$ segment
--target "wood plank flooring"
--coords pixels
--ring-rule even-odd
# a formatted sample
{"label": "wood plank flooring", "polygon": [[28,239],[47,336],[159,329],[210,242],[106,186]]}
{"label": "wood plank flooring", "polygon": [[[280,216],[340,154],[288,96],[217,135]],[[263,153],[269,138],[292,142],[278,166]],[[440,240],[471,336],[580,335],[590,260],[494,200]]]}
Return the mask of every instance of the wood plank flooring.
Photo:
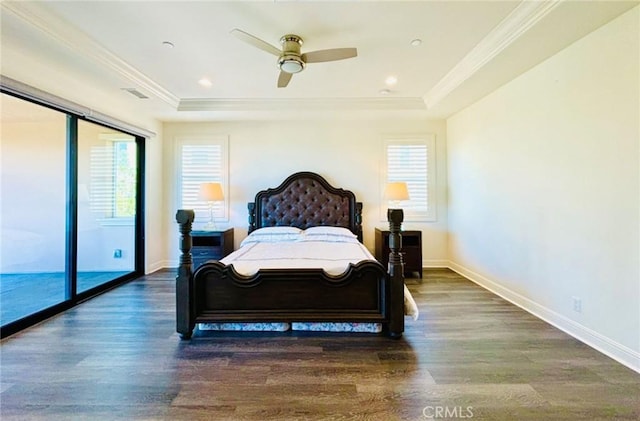
{"label": "wood plank flooring", "polygon": [[426,270],[424,280],[406,280],[421,311],[419,321],[406,320],[405,336],[398,342],[378,335],[295,332],[277,333],[230,333],[210,332],[182,342],[175,333],[174,294],[174,271],[161,271],[121,286],[41,324],[4,340],[0,348],[0,419],[7,420],[413,420],[442,419],[517,420],[640,420],[640,375],[592,349],[449,270]]}

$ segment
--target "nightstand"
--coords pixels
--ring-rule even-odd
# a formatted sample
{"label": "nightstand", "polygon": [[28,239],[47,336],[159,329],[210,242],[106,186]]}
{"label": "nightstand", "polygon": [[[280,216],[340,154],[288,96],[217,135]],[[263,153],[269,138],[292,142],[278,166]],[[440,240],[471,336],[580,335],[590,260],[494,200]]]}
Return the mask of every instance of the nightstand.
{"label": "nightstand", "polygon": [[[402,244],[401,253],[403,257],[405,275],[414,272],[418,272],[421,279],[423,274],[422,261],[422,241],[421,243],[422,231],[401,231],[402,239]],[[375,258],[386,267],[388,267],[389,253],[390,253],[389,244],[389,239],[390,231],[375,228]]]}
{"label": "nightstand", "polygon": [[217,260],[221,259],[232,252],[234,247],[234,232],[233,227],[223,231],[194,231],[191,233],[192,237],[192,252],[194,270],[199,266],[209,260]]}

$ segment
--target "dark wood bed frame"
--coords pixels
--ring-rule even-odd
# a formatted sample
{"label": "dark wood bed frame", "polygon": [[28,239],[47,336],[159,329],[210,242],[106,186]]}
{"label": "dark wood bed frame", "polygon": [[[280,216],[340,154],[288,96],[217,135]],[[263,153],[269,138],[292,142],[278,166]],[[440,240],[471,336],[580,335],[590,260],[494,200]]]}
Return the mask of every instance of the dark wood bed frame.
{"label": "dark wood bed frame", "polygon": [[[346,322],[383,323],[383,332],[394,338],[400,338],[404,330],[404,282],[402,257],[400,253],[403,212],[399,209],[389,209],[388,214],[390,232],[389,245],[391,250],[388,270],[376,261],[365,261],[350,265],[344,274],[337,276],[328,275],[322,269],[262,269],[252,276],[244,276],[236,272],[232,265],[227,266],[217,261],[210,261],[202,265],[194,272],[191,253],[192,243],[191,231],[194,215],[193,210],[179,210],[176,215],[181,235],[180,244],[181,252],[176,284],[177,331],[182,339],[190,339],[196,323],[235,322]],[[362,205],[351,191],[333,187],[320,175],[310,172],[299,172],[288,177],[280,186],[257,192],[254,202],[249,203],[249,231],[268,226],[294,226],[304,229],[312,226],[325,225],[347,227],[362,241]]]}

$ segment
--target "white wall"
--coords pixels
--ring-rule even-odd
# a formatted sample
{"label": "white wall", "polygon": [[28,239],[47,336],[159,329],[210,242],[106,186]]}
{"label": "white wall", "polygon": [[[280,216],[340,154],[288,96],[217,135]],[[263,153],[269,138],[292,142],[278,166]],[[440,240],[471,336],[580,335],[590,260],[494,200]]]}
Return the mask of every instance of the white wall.
{"label": "white wall", "polygon": [[146,165],[145,184],[145,273],[150,273],[167,266],[163,263],[166,262],[168,237],[166,223],[166,213],[164,207],[165,202],[164,167],[163,155],[164,141],[161,123],[152,128],[156,135],[145,142]]}
{"label": "white wall", "polygon": [[247,202],[252,201],[259,190],[279,185],[289,175],[298,171],[314,171],[324,176],[333,185],[354,191],[358,200],[363,202],[363,228],[365,245],[373,252],[375,227],[389,227],[380,216],[379,190],[380,186],[379,172],[383,149],[382,143],[385,135],[432,133],[436,135],[437,170],[439,183],[437,192],[438,220],[434,222],[405,224],[406,229],[423,229],[423,253],[425,266],[441,266],[446,263],[446,170],[445,121],[400,120],[388,118],[372,121],[311,120],[307,121],[247,121],[216,123],[164,123],[165,151],[165,170],[166,230],[170,233],[168,248],[170,259],[165,266],[177,266],[178,253],[178,229],[174,218],[178,201],[175,182],[175,172],[178,159],[176,155],[175,139],[187,135],[229,135],[230,176],[230,221],[218,225],[234,226],[236,246],[247,234]]}
{"label": "white wall", "polygon": [[[640,272],[639,93],[639,11],[636,7],[491,94],[447,121],[449,184],[449,257],[453,268],[629,365],[640,370]],[[574,296],[581,300],[582,312],[573,311]]]}

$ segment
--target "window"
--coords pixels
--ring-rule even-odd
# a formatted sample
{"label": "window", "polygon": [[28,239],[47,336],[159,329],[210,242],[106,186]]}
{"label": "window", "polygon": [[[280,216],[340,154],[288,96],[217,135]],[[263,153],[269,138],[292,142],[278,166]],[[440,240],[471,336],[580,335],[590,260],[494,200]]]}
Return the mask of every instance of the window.
{"label": "window", "polygon": [[213,216],[217,219],[228,220],[228,187],[227,162],[228,138],[219,136],[209,139],[201,139],[187,138],[178,140],[179,174],[178,209],[191,209],[195,211],[195,223],[203,223],[209,221],[209,208],[207,203],[199,199],[199,189],[201,184],[207,182],[218,182],[222,184],[225,197],[224,202],[217,202],[213,204]]}
{"label": "window", "polygon": [[[436,217],[435,194],[435,135],[424,135],[408,138],[392,138],[385,141],[384,148],[383,188],[381,190],[382,203],[386,204],[382,195],[385,183],[402,181],[407,183],[410,199],[401,203],[405,216],[404,220],[417,222],[426,221],[435,221]],[[386,220],[386,206],[382,205],[381,209]]]}
{"label": "window", "polygon": [[135,216],[136,202],[137,152],[135,140],[132,136],[125,135],[99,134],[99,144],[91,145],[89,166],[90,172],[90,187],[89,192],[84,191],[83,186],[79,187],[80,200],[84,200],[84,196],[89,195],[90,208],[99,218],[108,219],[125,219],[130,220]]}

